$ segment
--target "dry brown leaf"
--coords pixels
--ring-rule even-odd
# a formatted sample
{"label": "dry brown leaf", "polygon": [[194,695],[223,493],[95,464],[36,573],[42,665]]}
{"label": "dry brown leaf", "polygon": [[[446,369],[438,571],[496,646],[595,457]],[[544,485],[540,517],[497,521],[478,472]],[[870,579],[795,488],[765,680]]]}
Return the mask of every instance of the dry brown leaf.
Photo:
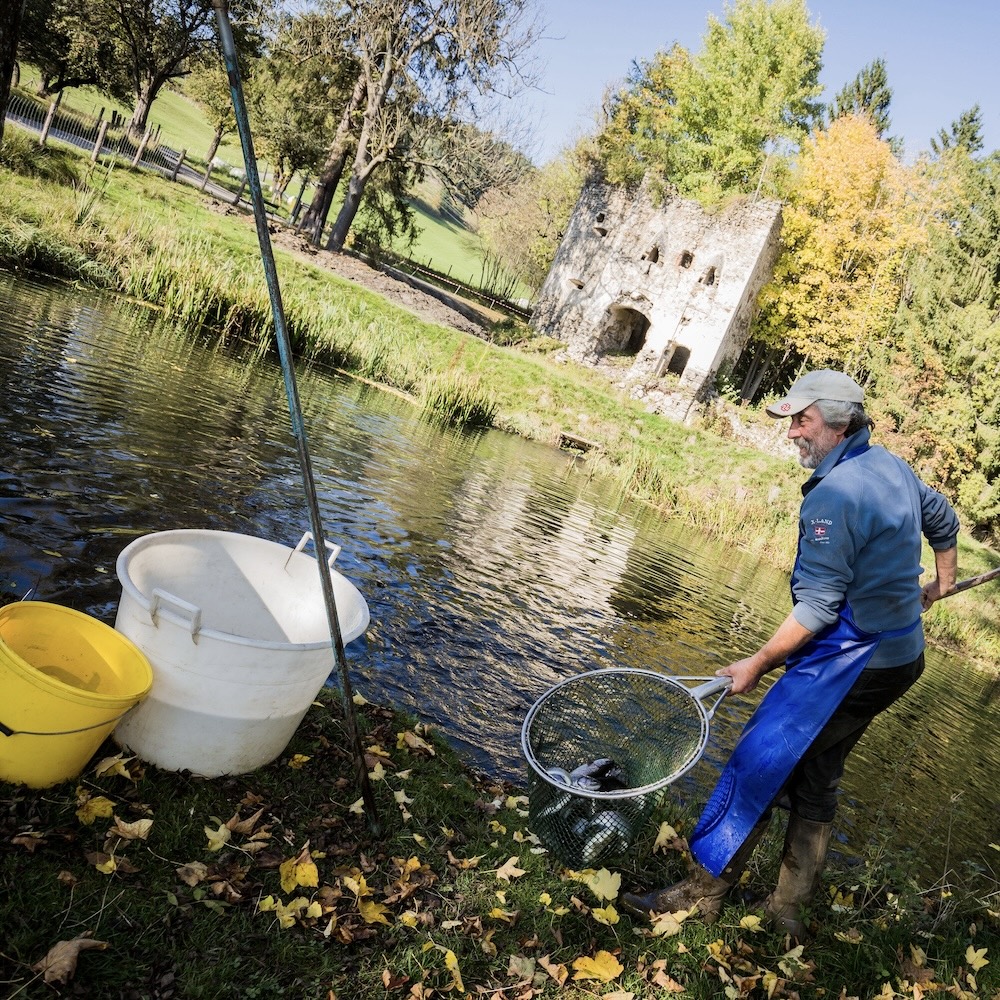
{"label": "dry brown leaf", "polygon": [[27,849],[30,853],[34,853],[39,846],[43,846],[46,842],[44,835],[39,832],[29,831],[15,836],[10,840],[14,845],[21,846]]}
{"label": "dry brown leaf", "polygon": [[263,814],[264,810],[263,807],[256,811],[253,815],[244,820],[239,820],[239,814],[237,813],[227,821],[226,825],[233,833],[245,836],[253,834],[255,826]]}
{"label": "dry brown leaf", "polygon": [[548,955],[538,958],[538,965],[554,980],[561,986],[564,985],[569,975],[569,971],[565,965],[552,962]]}
{"label": "dry brown leaf", "polygon": [[193,887],[206,879],[208,871],[208,867],[199,861],[194,861],[174,869],[183,882],[189,886]]}
{"label": "dry brown leaf", "polygon": [[93,939],[91,931],[87,931],[74,939],[60,941],[51,947],[42,960],[32,966],[32,970],[42,974],[46,983],[65,985],[75,974],[79,955],[81,951],[93,949],[105,950],[109,943]]}

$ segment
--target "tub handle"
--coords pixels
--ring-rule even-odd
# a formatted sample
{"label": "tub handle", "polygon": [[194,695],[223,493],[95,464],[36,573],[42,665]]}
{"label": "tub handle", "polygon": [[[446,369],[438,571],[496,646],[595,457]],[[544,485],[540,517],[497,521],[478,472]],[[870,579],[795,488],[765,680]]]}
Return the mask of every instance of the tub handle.
{"label": "tub handle", "polygon": [[[328,566],[332,569],[334,563],[342,550],[342,547],[324,538],[324,544],[326,548],[330,553],[328,560]],[[301,551],[307,543],[314,540],[314,534],[310,531],[306,531],[286,561],[285,568],[292,555]]]}
{"label": "tub handle", "polygon": [[153,589],[150,605],[150,616],[154,626],[159,627],[157,618],[161,606],[182,618],[188,617],[188,625],[193,641],[197,642],[197,635],[201,627],[201,617],[202,613],[200,608],[181,599],[174,595],[160,589]]}

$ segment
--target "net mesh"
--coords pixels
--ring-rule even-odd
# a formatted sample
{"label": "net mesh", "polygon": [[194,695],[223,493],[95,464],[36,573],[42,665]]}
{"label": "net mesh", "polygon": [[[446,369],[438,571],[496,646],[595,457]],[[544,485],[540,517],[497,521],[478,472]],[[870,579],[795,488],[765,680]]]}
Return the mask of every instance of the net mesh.
{"label": "net mesh", "polygon": [[690,768],[700,756],[708,737],[709,715],[679,680],[649,671],[610,668],[579,675],[550,688],[529,710],[522,729],[522,748],[529,766],[529,819],[532,830],[557,857],[571,867],[592,867],[624,854],[647,823],[666,786]]}

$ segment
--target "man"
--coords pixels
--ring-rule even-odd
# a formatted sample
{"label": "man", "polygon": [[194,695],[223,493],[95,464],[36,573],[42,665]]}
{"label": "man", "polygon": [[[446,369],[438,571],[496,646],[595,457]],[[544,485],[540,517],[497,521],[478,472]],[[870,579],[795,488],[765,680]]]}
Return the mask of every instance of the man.
{"label": "man", "polygon": [[[874,717],[901,696],[922,673],[924,644],[920,614],[955,587],[959,522],[947,500],[920,481],[904,461],[868,441],[871,422],[863,408],[863,389],[844,373],[822,369],[804,375],[792,385],[786,397],[766,408],[773,418],[792,418],[787,437],[798,445],[801,465],[815,471],[802,488],[798,552],[791,578],[793,609],[769,640],[753,654],[716,672],[732,678],[731,694],[748,694],[766,673],[784,663],[786,668],[750,719],[690,839],[693,874],[670,888],[641,895],[623,894],[622,907],[637,915],[697,909],[707,923],[716,920],[724,899],[765,830],[777,800],[790,809],[778,883],[764,908],[774,923],[801,942],[808,933],[800,913],[816,890],[832,832],[837,790],[847,756]],[[921,536],[926,537],[935,555],[936,579],[920,589]]]}

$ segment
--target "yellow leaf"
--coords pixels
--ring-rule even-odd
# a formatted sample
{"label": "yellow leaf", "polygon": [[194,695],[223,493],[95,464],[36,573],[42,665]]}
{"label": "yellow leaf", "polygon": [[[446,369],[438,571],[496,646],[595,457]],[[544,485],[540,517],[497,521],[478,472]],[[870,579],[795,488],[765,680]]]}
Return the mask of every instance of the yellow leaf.
{"label": "yellow leaf", "polygon": [[257,908],[259,912],[270,912],[275,910],[276,902],[272,895],[269,895],[258,901]]}
{"label": "yellow leaf", "polygon": [[299,886],[318,887],[318,870],[310,855],[306,845],[297,857],[285,860],[279,867],[282,891],[289,893]]}
{"label": "yellow leaf", "polygon": [[512,925],[518,915],[518,911],[507,911],[495,906],[489,913],[488,916],[493,919],[497,919]]}
{"label": "yellow leaf", "polygon": [[412,750],[421,751],[426,753],[430,756],[435,756],[435,751],[433,747],[421,737],[410,731],[397,733],[397,749],[402,749],[406,747]]}
{"label": "yellow leaf", "polygon": [[114,857],[109,857],[106,861],[94,865],[95,869],[105,874],[112,874],[117,868],[117,863]]}
{"label": "yellow leaf", "polygon": [[385,915],[390,912],[389,908],[368,898],[359,898],[358,903],[358,909],[367,924],[372,924],[377,923],[389,925],[390,921]]}
{"label": "yellow leaf", "polygon": [[661,822],[653,847],[653,851],[665,851],[669,849],[677,849],[680,839],[675,829],[668,822]]}
{"label": "yellow leaf", "polygon": [[312,758],[308,755],[305,755],[297,753],[292,756],[288,763],[288,766],[293,769],[302,769],[305,764]]}
{"label": "yellow leaf", "polygon": [[506,808],[511,809],[526,808],[528,804],[528,800],[527,796],[515,796],[511,795],[506,798],[505,804]]}
{"label": "yellow leaf", "polygon": [[401,805],[411,804],[414,800],[406,795],[405,789],[401,789],[394,792],[394,798],[397,803]]}
{"label": "yellow leaf", "polygon": [[591,910],[591,914],[598,922],[608,926],[612,926],[618,923],[620,918],[618,913],[614,906],[609,904],[606,908],[595,908]]}
{"label": "yellow leaf", "polygon": [[509,882],[511,878],[516,878],[526,874],[526,870],[518,868],[515,863],[520,859],[516,856],[511,856],[503,866],[496,871],[496,878]]}
{"label": "yellow leaf", "polygon": [[572,965],[575,970],[573,980],[598,980],[602,982],[609,982],[618,977],[625,969],[613,955],[601,949],[593,958],[583,956],[575,960]]}
{"label": "yellow leaf", "polygon": [[911,954],[912,961],[915,966],[919,968],[923,967],[926,963],[927,959],[926,953],[918,946],[911,943],[909,946]]}
{"label": "yellow leaf", "polygon": [[379,781],[384,779],[386,775],[386,770],[380,761],[377,761],[373,769],[368,774],[369,778],[375,781]]}
{"label": "yellow leaf", "polygon": [[547,891],[543,891],[539,897],[539,901],[546,907],[550,905],[552,901],[552,897]]}
{"label": "yellow leaf", "polygon": [[419,922],[416,911],[408,911],[400,915],[399,922],[408,927],[415,928],[418,926]]}
{"label": "yellow leaf", "polygon": [[367,700],[363,695],[358,692],[354,692],[352,699],[353,703],[358,706],[363,706],[369,704]]}
{"label": "yellow leaf", "polygon": [[77,817],[83,825],[90,826],[99,818],[110,818],[113,814],[115,803],[103,796],[88,797],[83,800],[76,812]]}
{"label": "yellow leaf", "polygon": [[358,799],[349,807],[349,811],[353,814],[360,815],[364,813],[364,802],[363,797]]}
{"label": "yellow leaf", "polygon": [[457,958],[454,952],[449,949],[445,949],[445,966],[451,972],[454,986],[459,992],[464,993],[465,990],[461,975]]}
{"label": "yellow leaf", "polygon": [[208,826],[203,827],[208,840],[207,850],[211,851],[218,851],[231,841],[231,830],[224,824],[220,824],[218,828],[214,829]]}
{"label": "yellow leaf", "polygon": [[411,835],[413,840],[421,847],[426,847],[427,841],[425,837],[419,834],[415,833]]}
{"label": "yellow leaf", "polygon": [[971,945],[969,945],[965,955],[966,960],[975,972],[977,972],[990,962],[985,958],[988,948],[976,949]]}
{"label": "yellow leaf", "polygon": [[652,920],[651,933],[654,937],[671,937],[680,933],[682,922],[696,910],[692,909],[688,911],[678,911],[674,913],[660,913],[655,915]]}
{"label": "yellow leaf", "polygon": [[604,868],[597,871],[590,869],[577,873],[577,880],[587,885],[599,900],[611,901],[617,898],[620,890],[621,882],[621,875],[617,873],[612,874],[608,869]]}
{"label": "yellow leaf", "polygon": [[99,762],[95,768],[95,775],[100,778],[115,775],[119,775],[126,778],[131,779],[131,775],[125,765],[136,758],[133,756],[125,757],[121,754],[117,755],[105,758]]}
{"label": "yellow leaf", "polygon": [[308,906],[305,911],[305,916],[312,918],[319,918],[322,914],[323,910],[321,905],[318,901],[314,900]]}
{"label": "yellow leaf", "polygon": [[760,916],[749,914],[741,918],[739,926],[743,929],[753,933],[759,933],[764,930]]}
{"label": "yellow leaf", "polygon": [[562,987],[565,983],[569,974],[565,965],[553,963],[547,954],[538,959],[538,965],[554,980]]}

